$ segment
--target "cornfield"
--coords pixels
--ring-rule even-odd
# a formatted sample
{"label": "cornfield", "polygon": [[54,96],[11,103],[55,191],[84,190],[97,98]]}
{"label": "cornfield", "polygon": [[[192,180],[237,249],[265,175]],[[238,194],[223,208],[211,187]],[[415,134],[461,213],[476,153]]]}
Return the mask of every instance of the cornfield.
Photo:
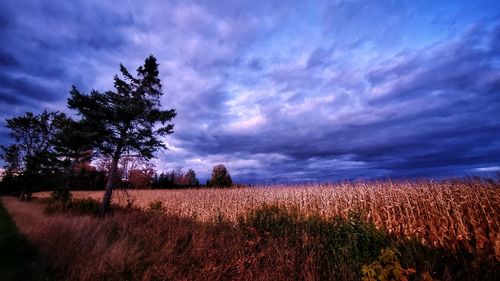
{"label": "cornfield", "polygon": [[[331,184],[319,184],[288,186],[261,186],[248,188],[228,189],[151,190],[140,190],[116,191],[113,199],[115,204],[126,205],[132,202],[135,206],[146,209],[154,202],[160,202],[166,212],[187,217],[192,217],[204,221],[210,221],[222,218],[236,223],[238,217],[265,204],[276,205],[285,208],[293,208],[306,215],[313,215],[328,219],[338,216],[347,217],[352,211],[357,212],[378,228],[385,229],[390,233],[405,238],[416,239],[426,246],[453,250],[464,249],[470,252],[485,254],[500,261],[500,186],[498,182],[479,180],[460,180],[454,181],[354,182]],[[102,192],[74,191],[74,197],[79,198],[90,197],[96,199],[102,198]],[[49,193],[40,193],[39,197],[49,196]]]}

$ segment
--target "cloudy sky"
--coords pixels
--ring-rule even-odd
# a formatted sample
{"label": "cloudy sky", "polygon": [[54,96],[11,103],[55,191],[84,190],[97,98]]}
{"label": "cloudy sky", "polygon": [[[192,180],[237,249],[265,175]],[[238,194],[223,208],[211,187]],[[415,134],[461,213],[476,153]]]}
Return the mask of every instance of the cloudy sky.
{"label": "cloudy sky", "polygon": [[157,169],[192,168],[205,180],[214,164],[224,163],[238,182],[297,182],[363,178],[445,176],[487,173],[500,170],[500,1],[385,1],[353,1],[113,1],[92,0],[66,1],[41,1],[7,0],[0,3],[0,144],[10,143],[3,119],[29,111],[39,113],[44,109],[70,112],[65,108],[69,89],[73,84],[83,91],[110,89],[120,62],[133,71],[151,53],[158,58],[165,91],[163,106],[176,108],[175,133],[166,139],[170,150],[158,154]]}

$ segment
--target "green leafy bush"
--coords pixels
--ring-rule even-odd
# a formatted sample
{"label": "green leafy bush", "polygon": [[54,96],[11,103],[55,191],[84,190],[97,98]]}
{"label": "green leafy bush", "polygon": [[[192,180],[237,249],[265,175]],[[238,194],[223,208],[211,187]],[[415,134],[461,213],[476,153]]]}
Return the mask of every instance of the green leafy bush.
{"label": "green leafy bush", "polygon": [[247,240],[256,241],[261,245],[265,245],[271,239],[278,239],[284,244],[302,251],[303,257],[314,256],[314,263],[318,268],[321,280],[359,280],[362,265],[375,259],[381,249],[391,244],[391,239],[385,232],[378,230],[372,225],[362,221],[358,213],[351,213],[348,218],[338,217],[330,220],[326,220],[317,216],[305,216],[300,214],[297,209],[266,205],[238,219],[238,225],[247,235]]}
{"label": "green leafy bush", "polygon": [[407,281],[409,275],[413,274],[417,271],[411,268],[404,269],[401,265],[399,259],[400,254],[398,250],[394,248],[386,248],[381,250],[381,253],[377,260],[373,262],[368,265],[363,265],[362,270],[363,276],[362,281],[387,281],[391,280],[398,281]]}

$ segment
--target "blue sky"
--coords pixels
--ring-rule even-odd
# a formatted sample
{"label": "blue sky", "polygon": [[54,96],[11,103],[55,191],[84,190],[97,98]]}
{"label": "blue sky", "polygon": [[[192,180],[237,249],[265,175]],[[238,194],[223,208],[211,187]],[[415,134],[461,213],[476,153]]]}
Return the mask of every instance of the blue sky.
{"label": "blue sky", "polygon": [[[83,91],[110,89],[120,62],[134,70],[151,53],[158,58],[165,91],[163,106],[176,108],[175,133],[165,139],[170,149],[158,154],[157,169],[164,170],[193,168],[202,179],[208,176],[213,165],[224,163],[238,182],[285,182],[323,181],[358,178],[455,176],[491,173],[500,169],[500,1],[259,1],[121,1],[117,4],[103,1],[36,1],[9,0],[0,2],[0,120],[29,111],[41,112],[44,108],[72,113],[65,108],[68,91],[73,84]],[[9,143],[8,132],[3,124],[0,128],[0,144]]]}

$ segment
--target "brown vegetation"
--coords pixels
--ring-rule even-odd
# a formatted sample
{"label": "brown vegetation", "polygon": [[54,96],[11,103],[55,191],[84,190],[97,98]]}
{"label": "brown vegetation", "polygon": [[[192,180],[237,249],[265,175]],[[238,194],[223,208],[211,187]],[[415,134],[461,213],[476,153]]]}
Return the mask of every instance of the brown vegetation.
{"label": "brown vegetation", "polygon": [[[429,280],[430,276],[445,280],[475,280],[479,275],[484,280],[497,280],[500,270],[498,264],[477,254],[469,255],[463,252],[453,254],[443,249],[434,250],[411,241],[400,241],[364,222],[354,213],[347,219],[336,218],[328,220],[313,216],[303,216],[297,210],[265,205],[238,218],[236,224],[222,220],[206,223],[163,213],[161,204],[154,204],[146,211],[119,208],[112,214],[100,219],[94,216],[82,216],[71,213],[61,213],[48,216],[43,214],[43,204],[20,202],[13,198],[3,198],[3,203],[27,238],[36,245],[41,255],[54,270],[57,280],[308,280],[361,280],[363,269],[376,275],[394,265],[404,274],[416,273],[417,280]],[[400,257],[391,257],[389,263],[378,255],[390,247],[401,253]]]}
{"label": "brown vegetation", "polygon": [[[306,215],[313,215],[327,219],[339,216],[346,218],[351,210],[363,213],[366,220],[391,233],[408,238],[413,238],[428,246],[453,250],[464,249],[471,253],[478,252],[500,260],[500,187],[498,182],[479,180],[461,180],[457,181],[384,182],[368,183],[363,182],[320,185],[259,187],[225,190],[215,189],[167,190],[130,190],[127,194],[116,192],[114,199],[115,203],[125,206],[133,200],[135,205],[145,209],[153,202],[159,201],[167,213],[209,222],[222,218],[236,223],[237,217],[266,204],[277,205],[287,209],[293,208]],[[102,198],[102,192],[73,192],[76,198],[91,197],[97,199]],[[36,196],[47,197],[47,192]]]}
{"label": "brown vegetation", "polygon": [[69,216],[65,215],[41,216],[43,206],[18,201],[12,198],[4,198],[3,203],[15,219],[22,232],[38,247],[40,252],[59,272],[61,280],[286,280],[291,275],[307,280],[319,279],[314,275],[315,267],[312,259],[297,261],[296,249],[286,247],[271,239],[263,243],[248,238],[245,233],[236,231],[232,225],[227,223],[205,224],[186,219],[149,212],[116,213],[103,219],[87,216]]}

